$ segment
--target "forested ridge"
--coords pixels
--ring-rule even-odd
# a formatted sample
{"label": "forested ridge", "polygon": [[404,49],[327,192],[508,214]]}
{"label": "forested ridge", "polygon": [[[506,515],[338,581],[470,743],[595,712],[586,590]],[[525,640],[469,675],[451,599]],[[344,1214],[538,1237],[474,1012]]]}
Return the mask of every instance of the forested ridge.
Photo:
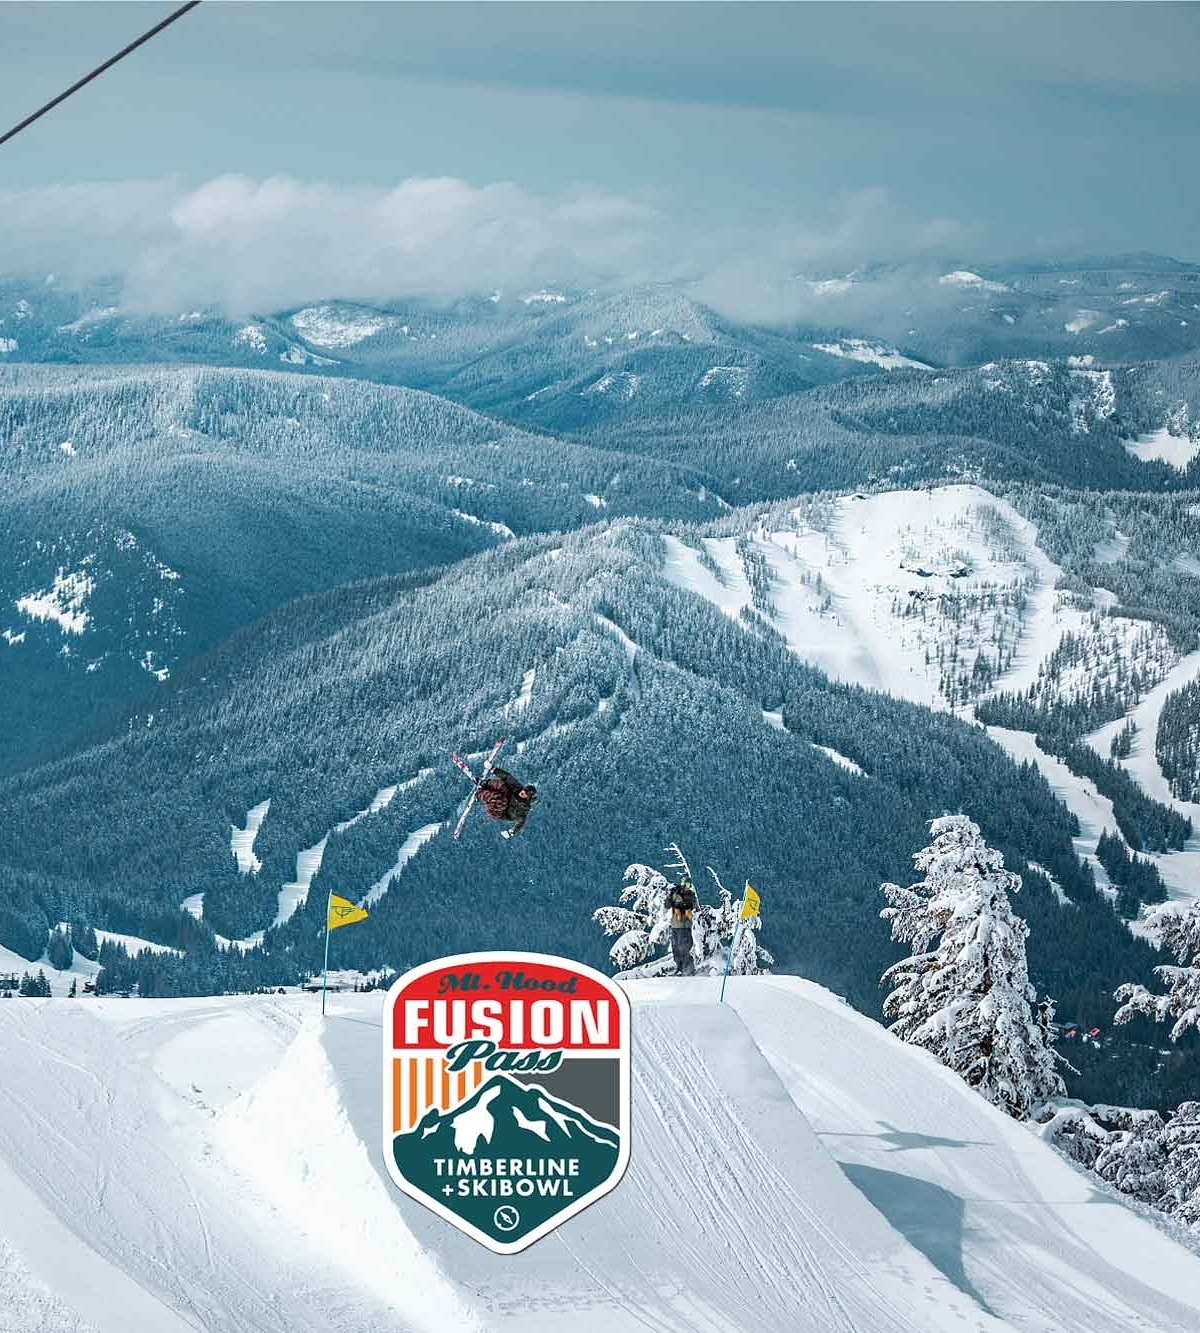
{"label": "forested ridge", "polygon": [[[0,943],[35,961],[60,920],[182,947],[186,955],[131,958],[102,946],[109,988],[190,994],[292,981],[317,965],[324,894],[372,895],[371,927],[337,936],[342,965],[377,970],[473,947],[549,948],[602,964],[606,945],[589,921],[631,860],[652,861],[669,840],[731,881],[753,873],[772,904],[764,941],[783,968],[815,977],[878,1016],[878,977],[896,955],[877,919],[879,882],[902,877],[931,817],[964,810],[1025,880],[1015,908],[1030,921],[1033,980],[1068,1012],[1106,1027],[1117,983],[1148,980],[1156,955],[1121,922],[1164,891],[1146,852],[1183,846],[1188,821],[1145,795],[1121,763],[1083,745],[1085,734],[1124,715],[1197,641],[1200,619],[1196,469],[1134,456],[1132,438],[1163,430],[1184,449],[1197,436],[1194,350],[1171,344],[1172,360],[1098,360],[1098,336],[1052,329],[1064,297],[1020,276],[968,334],[943,330],[885,344],[846,327],[743,328],[668,290],[405,311],[332,303],[231,325],[206,315],[172,323],[70,309],[22,326],[19,362],[0,369],[0,688],[10,700],[0,731]],[[1111,798],[1122,838],[1104,843],[1118,911],[1072,848],[1076,824],[1033,766],[1014,766],[976,725],[828,678],[801,663],[772,619],[772,572],[747,536],[800,507],[818,525],[839,496],[965,480],[988,486],[1034,524],[1066,599],[1092,617],[1050,656],[1036,686],[985,700],[980,719],[1028,731]],[[543,792],[527,834],[505,845],[479,815],[456,846],[447,831],[467,790],[447,752],[477,751],[509,732],[506,762]],[[961,596],[936,614],[1006,629],[941,673],[955,706],[986,693],[1010,663],[1027,591],[1020,583]],[[737,537],[754,602],[736,620],[663,579],[665,533],[708,556],[702,537]],[[1119,1079],[1129,1101],[1166,1100],[1177,1070],[1137,1022],[1083,1064],[1082,1091]],[[1191,694],[1165,708],[1157,742],[1179,796],[1195,771]],[[306,904],[276,928],[281,888],[298,880],[297,855],[325,844]],[[235,860],[230,834],[269,799],[249,872]],[[1147,307],[1137,347],[1157,348],[1170,305]],[[219,948],[261,931],[261,947]],[[960,364],[977,343],[993,360]]]}

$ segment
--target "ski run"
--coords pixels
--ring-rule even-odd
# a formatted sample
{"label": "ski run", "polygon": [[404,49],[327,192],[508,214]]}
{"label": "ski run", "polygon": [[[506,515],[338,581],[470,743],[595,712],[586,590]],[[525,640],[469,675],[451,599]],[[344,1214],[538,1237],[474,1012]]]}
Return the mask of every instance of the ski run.
{"label": "ski run", "polygon": [[[987,692],[1025,690],[1038,681],[1040,667],[1068,633],[1082,634],[1090,614],[1074,607],[1056,588],[1062,571],[1038,545],[1036,529],[1005,501],[973,485],[949,485],[930,489],[852,495],[829,501],[819,511],[793,510],[788,524],[765,525],[745,538],[707,537],[694,546],[667,535],[664,576],[677,587],[703,597],[734,621],[758,614],[785,636],[793,652],[831,676],[970,719],[978,695],[950,700],[939,658],[957,637],[957,650],[969,663],[981,652],[997,673]],[[1200,675],[1200,651],[1181,657],[1159,644],[1166,674],[1126,715],[1138,726],[1131,756],[1122,762],[1148,795],[1192,818],[1196,835],[1182,852],[1144,854],[1157,865],[1172,900],[1185,903],[1200,896],[1200,806],[1173,797],[1153,750],[1158,721],[1166,696]],[[1101,887],[1109,881],[1094,855],[1100,832],[1118,830],[1111,803],[1087,780],[1035,746],[1033,734],[989,727],[988,732],[1016,761],[1032,761],[1082,826],[1075,850],[1090,863]],[[938,611],[942,597],[969,598],[981,593],[1000,604],[976,639]],[[1103,621],[1115,652],[1127,650],[1145,622],[1111,615]],[[1120,718],[1085,739],[1102,757],[1127,718]],[[757,595],[749,574],[755,563],[767,573]],[[781,713],[763,712],[766,724],[783,730]],[[1103,662],[1087,672],[1088,681],[1103,679]],[[1111,603],[1113,594],[1097,589],[1100,605]],[[827,749],[828,757],[848,768],[851,762]],[[1064,672],[1060,691],[1076,683]],[[1018,589],[1025,605],[1016,609]]]}
{"label": "ski run", "polygon": [[0,1006],[0,1159],[0,1327],[7,1333],[544,1333],[570,1326],[574,1333],[932,1333],[1200,1331],[1200,1255],[1178,1243],[1169,1224],[1121,1201],[934,1061],[809,982],[784,978],[734,978],[722,1008],[713,981],[630,983],[634,1009],[634,1109],[632,1166],[618,1189],[519,1257],[497,1258],[398,1193],[386,1178],[379,1139],[379,994],[334,996],[323,1028],[311,996],[174,1000],[25,1001]]}

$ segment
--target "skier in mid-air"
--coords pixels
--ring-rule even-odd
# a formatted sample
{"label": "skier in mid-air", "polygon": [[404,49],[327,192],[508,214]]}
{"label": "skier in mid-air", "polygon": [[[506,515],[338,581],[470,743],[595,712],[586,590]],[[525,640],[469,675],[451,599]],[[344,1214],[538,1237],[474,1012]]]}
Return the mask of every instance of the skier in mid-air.
{"label": "skier in mid-air", "polygon": [[537,788],[532,784],[524,784],[500,767],[493,767],[488,778],[478,785],[475,796],[484,805],[490,817],[499,821],[512,823],[513,827],[502,832],[501,837],[513,838],[523,829],[537,795]]}
{"label": "skier in mid-air", "polygon": [[696,975],[693,954],[693,940],[692,917],[698,906],[698,900],[690,879],[686,876],[678,883],[670,887],[667,900],[670,911],[671,948],[677,975],[686,976]]}

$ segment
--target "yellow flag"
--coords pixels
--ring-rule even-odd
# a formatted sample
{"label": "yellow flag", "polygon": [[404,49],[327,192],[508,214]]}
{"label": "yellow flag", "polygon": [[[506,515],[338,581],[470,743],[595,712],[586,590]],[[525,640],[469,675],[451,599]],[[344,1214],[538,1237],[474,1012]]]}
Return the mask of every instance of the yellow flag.
{"label": "yellow flag", "polygon": [[329,900],[327,922],[327,929],[331,930],[354,923],[368,918],[369,914],[364,908],[358,906],[346,899],[337,895],[331,895]]}
{"label": "yellow flag", "polygon": [[760,896],[747,881],[745,890],[740,919],[745,920],[759,915],[761,903]]}

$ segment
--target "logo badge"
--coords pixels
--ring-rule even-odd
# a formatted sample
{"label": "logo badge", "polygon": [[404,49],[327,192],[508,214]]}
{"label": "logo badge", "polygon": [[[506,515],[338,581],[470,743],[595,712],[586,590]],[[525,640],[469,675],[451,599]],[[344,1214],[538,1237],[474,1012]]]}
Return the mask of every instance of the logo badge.
{"label": "logo badge", "polygon": [[628,1164],[630,1124],[630,1010],[625,992],[602,974],[564,958],[537,954],[486,952],[444,958],[409,971],[390,988],[384,1005],[384,1154],[391,1177],[402,1191],[499,1255],[519,1253],[617,1186]]}

